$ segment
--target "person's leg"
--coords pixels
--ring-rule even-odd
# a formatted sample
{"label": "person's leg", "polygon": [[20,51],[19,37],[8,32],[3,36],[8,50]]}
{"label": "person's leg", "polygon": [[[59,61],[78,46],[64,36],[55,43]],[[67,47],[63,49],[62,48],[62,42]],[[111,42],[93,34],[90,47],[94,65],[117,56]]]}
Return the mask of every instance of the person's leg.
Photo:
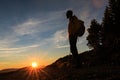
{"label": "person's leg", "polygon": [[77,36],[71,36],[69,37],[70,45],[70,50],[73,56],[75,63],[75,64],[79,65],[80,63],[78,52],[76,44],[77,42]]}
{"label": "person's leg", "polygon": [[77,42],[77,37],[72,36],[70,39],[70,48],[71,52],[75,58],[76,57],[78,56],[78,52],[76,44]]}

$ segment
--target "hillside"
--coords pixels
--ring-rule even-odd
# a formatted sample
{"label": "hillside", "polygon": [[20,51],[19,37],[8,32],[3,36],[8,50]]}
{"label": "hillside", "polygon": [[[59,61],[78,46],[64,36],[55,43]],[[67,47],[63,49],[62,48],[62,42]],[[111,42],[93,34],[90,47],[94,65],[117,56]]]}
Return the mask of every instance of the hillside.
{"label": "hillside", "polygon": [[119,80],[120,78],[120,65],[116,62],[118,62],[118,56],[112,56],[114,55],[108,56],[112,58],[109,58],[109,61],[107,57],[106,60],[102,60],[105,58],[99,57],[101,56],[95,54],[93,50],[92,50],[79,54],[79,55],[82,61],[82,66],[79,68],[74,68],[75,65],[71,62],[73,62],[72,56],[70,55],[64,57],[57,60],[53,63],[52,64],[45,67],[46,68],[39,69],[41,68],[35,69],[30,68],[32,67],[27,67],[23,68],[13,71],[2,73],[0,73],[0,80]]}

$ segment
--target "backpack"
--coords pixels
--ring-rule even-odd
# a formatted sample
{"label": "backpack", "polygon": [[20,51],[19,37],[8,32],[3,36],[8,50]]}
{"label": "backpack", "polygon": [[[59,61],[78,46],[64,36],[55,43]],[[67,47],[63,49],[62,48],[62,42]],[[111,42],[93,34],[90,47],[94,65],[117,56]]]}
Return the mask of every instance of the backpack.
{"label": "backpack", "polygon": [[80,20],[79,21],[79,27],[77,33],[78,37],[84,36],[83,35],[85,32],[85,28],[84,21]]}

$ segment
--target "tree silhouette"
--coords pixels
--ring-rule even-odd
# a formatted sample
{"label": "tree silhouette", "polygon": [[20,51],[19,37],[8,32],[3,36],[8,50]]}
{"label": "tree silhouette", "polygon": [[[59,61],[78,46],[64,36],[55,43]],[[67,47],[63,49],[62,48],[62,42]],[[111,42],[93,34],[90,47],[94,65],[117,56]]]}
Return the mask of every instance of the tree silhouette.
{"label": "tree silhouette", "polygon": [[88,27],[88,31],[89,35],[87,37],[88,43],[87,44],[90,48],[97,49],[101,44],[101,38],[100,34],[101,30],[101,26],[94,18],[91,22],[91,25],[89,29]]}
{"label": "tree silhouette", "polygon": [[102,35],[103,39],[102,42],[104,47],[110,47],[108,48],[112,47],[116,47],[114,46],[118,47],[118,45],[120,42],[120,34],[119,30],[120,32],[119,26],[120,28],[120,0],[109,0],[109,3],[108,8],[107,6],[104,14],[102,25],[103,25],[103,37]]}
{"label": "tree silhouette", "polygon": [[90,28],[88,28],[88,31],[89,35],[87,37],[88,42],[87,45],[91,48],[93,49],[94,53],[98,53],[96,54],[95,54],[100,63],[106,63],[119,64],[120,62],[120,27],[119,29],[120,25],[120,0],[109,0],[109,5],[106,7],[105,12],[104,14],[102,23],[100,25],[94,18],[91,22]]}

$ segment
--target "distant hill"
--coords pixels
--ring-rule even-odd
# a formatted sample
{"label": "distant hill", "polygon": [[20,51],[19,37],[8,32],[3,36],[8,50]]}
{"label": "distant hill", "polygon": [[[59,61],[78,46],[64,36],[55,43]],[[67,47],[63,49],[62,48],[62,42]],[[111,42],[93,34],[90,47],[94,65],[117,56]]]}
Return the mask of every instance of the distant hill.
{"label": "distant hill", "polygon": [[15,71],[19,69],[16,68],[9,68],[11,69],[6,69],[0,70],[0,73],[5,73]]}
{"label": "distant hill", "polygon": [[73,62],[72,55],[68,55],[64,57],[60,58],[50,65],[47,66],[43,68],[34,69],[30,67],[26,67],[18,69],[11,71],[8,68],[8,72],[6,69],[4,73],[0,73],[0,80],[120,80],[120,65],[117,63],[118,59],[118,55],[115,55],[115,52],[113,57],[113,55],[109,56],[109,60],[108,58],[104,59],[103,57],[100,57],[100,55],[95,53],[94,50],[90,50],[92,51],[87,51],[80,54],[79,55],[82,62],[82,66],[79,68],[75,68]]}

